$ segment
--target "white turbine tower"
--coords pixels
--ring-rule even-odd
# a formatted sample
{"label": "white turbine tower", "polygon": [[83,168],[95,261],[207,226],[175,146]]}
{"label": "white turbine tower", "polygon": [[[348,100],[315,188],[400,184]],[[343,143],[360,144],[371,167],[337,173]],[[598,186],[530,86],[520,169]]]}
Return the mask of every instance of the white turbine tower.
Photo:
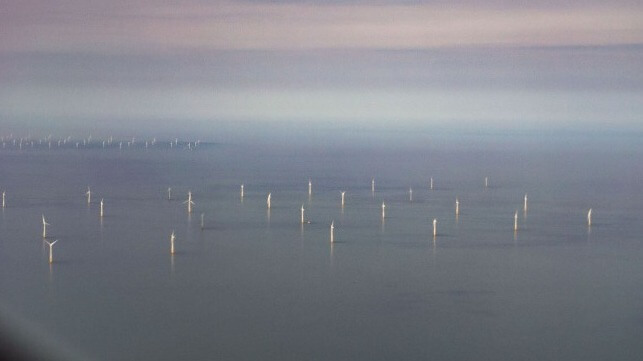
{"label": "white turbine tower", "polygon": [[45,240],[45,241],[49,247],[49,262],[50,264],[53,263],[53,245],[59,241],[57,240],[50,242]]}
{"label": "white turbine tower", "polygon": [[267,209],[271,209],[271,193],[268,193],[266,203],[267,201]]}
{"label": "white turbine tower", "polygon": [[343,207],[345,204],[345,193],[346,193],[345,191],[341,191],[341,206]]}
{"label": "white turbine tower", "polygon": [[459,208],[460,203],[458,198],[456,198],[455,205],[455,214],[457,217],[460,213],[460,206]]}
{"label": "white turbine tower", "polygon": [[188,199],[182,203],[187,204],[187,210],[188,214],[191,214],[192,212],[192,205],[196,204],[192,201],[192,194],[190,190],[188,193]]}
{"label": "white turbine tower", "polygon": [[592,224],[592,209],[590,208],[587,214],[587,220],[588,226],[591,226]]}
{"label": "white turbine tower", "polygon": [[46,238],[46,230],[48,225],[50,225],[50,224],[46,222],[44,215],[43,213],[42,218],[42,222],[43,228],[42,237],[45,238]]}
{"label": "white turbine tower", "polygon": [[175,239],[176,239],[174,231],[172,231],[170,238],[170,253],[173,255],[175,252],[175,245],[174,247]]}
{"label": "white turbine tower", "polygon": [[383,220],[386,216],[386,211],[385,213],[386,206],[384,202],[383,201],[381,206],[382,212],[382,218]]}
{"label": "white turbine tower", "polygon": [[516,211],[514,215],[514,231],[517,231],[518,229],[518,212]]}
{"label": "white turbine tower", "polygon": [[88,186],[87,190],[85,194],[87,197],[87,204],[90,204],[91,202],[91,190],[89,186]]}
{"label": "white turbine tower", "polygon": [[304,213],[305,211],[303,203],[300,209],[301,220],[301,224],[303,225],[305,221],[304,218]]}
{"label": "white turbine tower", "polygon": [[104,200],[105,199],[101,198],[100,205],[100,217],[103,218],[104,214]]}
{"label": "white turbine tower", "polygon": [[433,227],[433,237],[435,238],[437,235],[437,219],[433,219],[433,223],[432,221]]}
{"label": "white turbine tower", "polygon": [[334,243],[334,219],[331,223],[330,228],[330,243]]}

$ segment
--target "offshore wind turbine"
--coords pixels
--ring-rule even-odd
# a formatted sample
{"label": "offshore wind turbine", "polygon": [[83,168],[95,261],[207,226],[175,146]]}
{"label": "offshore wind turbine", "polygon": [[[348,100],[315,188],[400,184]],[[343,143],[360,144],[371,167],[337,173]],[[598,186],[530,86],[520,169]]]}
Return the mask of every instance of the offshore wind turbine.
{"label": "offshore wind turbine", "polygon": [[46,242],[49,247],[49,262],[50,264],[53,263],[53,245],[59,241],[57,240],[50,242],[45,240],[44,242]]}
{"label": "offshore wind turbine", "polygon": [[433,177],[431,177],[430,180],[430,190],[433,190],[434,188],[434,184]]}
{"label": "offshore wind turbine", "polygon": [[267,209],[271,209],[271,193],[268,193],[266,202],[267,204]]}
{"label": "offshore wind turbine", "polygon": [[176,239],[174,231],[172,231],[170,238],[170,253],[173,255],[175,252],[175,245],[174,247],[175,239]]}
{"label": "offshore wind turbine", "polygon": [[304,205],[303,203],[300,209],[301,220],[301,224],[303,225],[305,221],[304,219],[304,215],[305,209],[304,210]]}
{"label": "offshore wind turbine", "polygon": [[460,203],[458,198],[456,198],[455,205],[455,214],[457,217],[460,213],[460,209],[459,207]]}
{"label": "offshore wind turbine", "polygon": [[43,228],[42,237],[45,238],[46,238],[46,229],[47,225],[51,225],[50,224],[46,222],[44,215],[43,213],[42,218],[42,224]]}
{"label": "offshore wind turbine", "polygon": [[591,226],[592,224],[592,209],[590,208],[587,214],[587,220],[588,226]]}
{"label": "offshore wind turbine", "polygon": [[101,198],[100,205],[100,217],[102,218],[104,215],[104,202],[103,198]]}
{"label": "offshore wind turbine", "polygon": [[87,204],[90,204],[91,202],[91,190],[89,186],[88,185],[87,192],[85,194],[87,197]]}
{"label": "offshore wind turbine", "polygon": [[341,206],[343,207],[345,204],[345,193],[346,193],[345,191],[341,191]]}
{"label": "offshore wind turbine", "polygon": [[6,207],[6,203],[5,201],[6,197],[6,193],[3,189],[2,194],[2,208],[5,208]]}
{"label": "offshore wind turbine", "polygon": [[168,194],[168,200],[171,200],[171,194],[172,188],[170,187],[169,186],[167,190]]}
{"label": "offshore wind turbine", "polygon": [[204,213],[201,213],[200,224],[201,231],[202,230],[204,230]]}
{"label": "offshore wind turbine", "polygon": [[412,188],[409,188],[409,201],[412,202],[413,200],[413,192]]}
{"label": "offshore wind turbine", "polygon": [[383,201],[381,206],[382,212],[382,219],[385,219],[386,215],[385,211],[386,207],[385,203]]}
{"label": "offshore wind turbine", "polygon": [[514,231],[517,231],[518,229],[518,212],[516,211],[514,215]]}
{"label": "offshore wind turbine", "polygon": [[437,235],[437,219],[433,219],[432,226],[433,224],[433,237],[435,238]]}
{"label": "offshore wind turbine", "polygon": [[196,204],[192,201],[192,195],[191,191],[188,191],[188,199],[182,203],[187,204],[187,208],[188,214],[191,214],[192,212],[192,205]]}
{"label": "offshore wind turbine", "polygon": [[241,184],[240,189],[240,198],[243,199],[244,197],[244,184]]}
{"label": "offshore wind turbine", "polygon": [[528,200],[527,193],[525,193],[524,198],[523,210],[526,214],[528,207]]}
{"label": "offshore wind turbine", "polygon": [[371,190],[373,194],[375,191],[375,182],[374,178],[372,178],[371,185]]}
{"label": "offshore wind turbine", "polygon": [[331,223],[330,228],[330,242],[331,244],[334,243],[334,219]]}
{"label": "offshore wind turbine", "polygon": [[485,177],[484,180],[484,184],[485,188],[488,188],[488,177]]}
{"label": "offshore wind turbine", "polygon": [[308,195],[311,196],[312,194],[312,184],[311,179],[309,179],[308,184]]}

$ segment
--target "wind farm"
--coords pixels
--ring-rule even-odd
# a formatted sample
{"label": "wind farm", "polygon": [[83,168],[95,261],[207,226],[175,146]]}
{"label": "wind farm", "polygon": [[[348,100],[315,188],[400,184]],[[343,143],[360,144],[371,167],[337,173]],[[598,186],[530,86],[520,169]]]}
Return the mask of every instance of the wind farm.
{"label": "wind farm", "polygon": [[[305,153],[280,158],[250,150],[234,151],[238,158],[230,159],[219,145],[192,141],[148,141],[146,149],[142,136],[121,151],[118,140],[93,136],[91,141],[66,140],[71,149],[57,148],[57,142],[30,145],[0,150],[0,155],[9,154],[7,166],[16,168],[21,159],[37,157],[54,163],[53,171],[34,177],[30,186],[24,186],[18,173],[5,175],[0,185],[13,194],[0,215],[0,274],[29,274],[29,280],[1,278],[14,295],[27,284],[29,289],[62,294],[77,306],[56,311],[53,321],[43,321],[46,328],[74,338],[73,327],[61,319],[80,316],[104,326],[106,321],[78,310],[95,305],[105,293],[113,306],[107,312],[118,325],[120,312],[154,312],[161,315],[169,304],[162,299],[174,299],[181,317],[195,317],[197,326],[223,322],[227,316],[241,322],[243,312],[264,317],[262,302],[248,300],[243,294],[250,293],[289,303],[292,297],[274,294],[272,287],[287,287],[312,299],[302,304],[307,313],[350,316],[350,310],[336,310],[335,302],[346,302],[365,311],[372,328],[382,331],[372,320],[382,317],[381,307],[396,314],[385,304],[370,305],[361,295],[372,288],[379,298],[403,302],[407,294],[416,294],[423,299],[408,310],[414,315],[435,310],[449,314],[479,308],[498,314],[506,314],[500,302],[490,302],[486,289],[512,299],[504,287],[519,289],[526,278],[551,272],[573,275],[577,267],[568,261],[584,253],[593,255],[584,262],[589,267],[608,246],[623,250],[637,246],[642,225],[623,215],[622,204],[633,214],[641,208],[630,193],[604,190],[615,199],[606,202],[602,192],[592,192],[593,180],[574,177],[575,188],[558,186],[559,180],[571,177],[563,167],[556,167],[557,174],[545,180],[522,175],[500,161],[478,164],[466,157],[458,158],[462,168],[452,169],[419,153],[410,163],[389,162],[373,168],[361,163],[361,157],[349,158],[340,165],[328,160],[316,171],[307,165]],[[544,281],[527,283],[549,300],[570,286],[568,275],[559,287]],[[434,318],[435,327],[407,319],[417,333],[435,332],[455,316]],[[47,309],[45,293],[31,291],[21,302],[31,308]],[[536,309],[532,323],[546,316],[545,308],[516,298],[512,301]],[[88,175],[82,169],[95,165],[105,171],[103,179]],[[539,156],[526,153],[517,161],[538,164]],[[329,325],[341,325],[351,334],[358,329],[337,319]],[[156,320],[140,326],[149,333],[156,334]],[[111,176],[118,171],[114,164],[131,169],[126,176]],[[187,323],[169,328],[179,333],[192,328]],[[153,343],[144,339],[139,347],[152,353]],[[279,320],[298,323],[299,317],[277,316]],[[484,176],[494,180],[488,187],[479,187]],[[133,349],[112,339],[124,352],[131,353]],[[599,268],[583,269],[595,279]],[[471,303],[452,302],[466,294]],[[192,302],[203,302],[205,307],[189,309]],[[100,189],[99,204],[90,198]],[[440,179],[439,186],[431,188],[431,179]],[[118,289],[134,290],[131,297]],[[388,323],[400,316],[384,316]],[[275,307],[268,306],[270,314],[278,314]],[[486,316],[480,316],[478,322],[488,323]],[[529,194],[529,219],[527,215],[527,189]],[[270,329],[270,321],[258,321]],[[242,306],[244,312],[229,311]],[[188,195],[179,200],[173,194]],[[559,188],[565,195],[550,191]],[[63,248],[54,239],[63,239]],[[200,347],[210,349],[206,341]]]}

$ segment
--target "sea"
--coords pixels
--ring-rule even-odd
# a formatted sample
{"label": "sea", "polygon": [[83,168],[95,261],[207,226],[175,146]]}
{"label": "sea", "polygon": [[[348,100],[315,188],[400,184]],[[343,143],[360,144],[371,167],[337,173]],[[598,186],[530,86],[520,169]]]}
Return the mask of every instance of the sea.
{"label": "sea", "polygon": [[[123,143],[92,140],[77,147],[73,140],[49,147],[47,141],[24,142],[21,148],[8,140],[0,152],[0,191],[5,191],[5,207],[0,210],[0,334],[25,357],[42,360],[637,360],[643,359],[643,144],[639,137],[626,134],[483,135],[433,137],[409,144],[398,138],[384,144],[364,141],[357,144],[302,144],[190,140]],[[45,241],[42,236],[42,216],[49,225]],[[175,236],[175,254],[170,254],[170,234]],[[187,210],[188,191],[194,203],[191,215]],[[50,265],[48,243],[55,241]],[[265,203],[271,193],[271,209]]]}

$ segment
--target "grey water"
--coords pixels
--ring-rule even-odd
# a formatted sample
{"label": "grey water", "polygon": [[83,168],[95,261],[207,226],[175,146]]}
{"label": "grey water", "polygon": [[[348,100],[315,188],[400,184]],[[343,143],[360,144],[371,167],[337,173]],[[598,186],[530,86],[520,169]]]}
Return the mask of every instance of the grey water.
{"label": "grey water", "polygon": [[[43,359],[112,360],[594,360],[640,360],[643,352],[643,146],[627,136],[608,138],[481,138],[408,144],[337,146],[204,143],[192,151],[160,145],[148,148],[63,148],[29,147],[0,149],[0,189],[7,191],[7,206],[0,212],[0,332]],[[57,239],[52,265],[40,232],[43,213],[50,224],[48,239]],[[183,202],[192,190],[195,207],[190,216]],[[310,224],[299,224],[299,208],[303,203]],[[170,255],[170,232],[176,232],[176,254]],[[329,224],[335,221],[335,244],[329,243]],[[519,213],[519,231],[513,232],[513,212]],[[431,220],[438,219],[438,236],[433,239]],[[588,227],[585,214],[593,207],[593,225]],[[93,203],[87,205],[84,193],[91,186]],[[105,201],[105,217],[99,218],[99,199]],[[387,218],[381,220],[381,202],[387,203]],[[527,213],[522,210],[524,193],[530,198]],[[272,192],[272,209],[266,210],[267,192]],[[340,207],[341,191],[346,190],[346,206]],[[460,215],[455,217],[454,202],[460,200]],[[308,179],[312,179],[313,193],[307,196]],[[413,187],[413,202],[408,201],[408,188]],[[204,213],[205,229],[200,229],[200,214]],[[245,196],[241,200],[239,187],[245,184]],[[171,186],[173,199],[167,200],[167,188]],[[429,178],[434,177],[434,190],[429,190]],[[371,178],[377,185],[371,194]]]}

